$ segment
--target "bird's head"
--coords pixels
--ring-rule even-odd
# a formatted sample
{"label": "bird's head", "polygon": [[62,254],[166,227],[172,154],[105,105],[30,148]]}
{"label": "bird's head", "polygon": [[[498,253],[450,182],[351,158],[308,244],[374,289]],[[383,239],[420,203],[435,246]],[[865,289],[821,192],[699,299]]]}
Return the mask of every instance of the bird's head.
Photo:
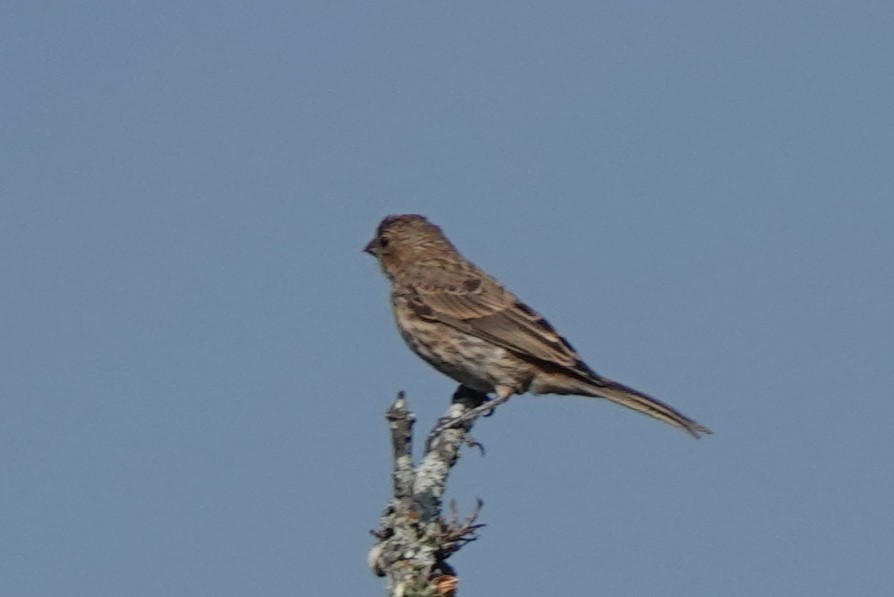
{"label": "bird's head", "polygon": [[445,255],[454,253],[455,249],[444,235],[439,227],[431,223],[423,216],[415,214],[389,215],[381,221],[374,237],[363,250],[367,253],[377,258],[384,272],[393,281],[406,266],[415,264],[424,265],[429,261],[441,258]]}

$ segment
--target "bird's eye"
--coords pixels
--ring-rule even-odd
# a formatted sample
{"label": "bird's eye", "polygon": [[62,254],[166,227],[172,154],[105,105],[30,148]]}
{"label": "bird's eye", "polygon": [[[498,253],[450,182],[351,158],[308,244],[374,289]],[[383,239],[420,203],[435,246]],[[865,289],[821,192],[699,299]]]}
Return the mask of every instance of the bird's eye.
{"label": "bird's eye", "polygon": [[389,243],[389,239],[385,237],[383,237],[379,239],[379,244],[380,248],[385,248],[387,247]]}

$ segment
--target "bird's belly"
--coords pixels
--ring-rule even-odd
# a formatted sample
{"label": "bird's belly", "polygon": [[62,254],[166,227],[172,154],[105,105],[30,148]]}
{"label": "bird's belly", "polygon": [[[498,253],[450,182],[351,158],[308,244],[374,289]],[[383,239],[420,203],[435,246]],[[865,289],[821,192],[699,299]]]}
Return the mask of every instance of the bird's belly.
{"label": "bird's belly", "polygon": [[445,324],[422,321],[415,321],[409,326],[402,325],[398,320],[401,336],[412,350],[437,370],[464,385],[483,393],[492,393],[498,386],[511,387],[516,394],[526,391],[531,379],[530,366],[508,350],[477,337],[462,332]]}

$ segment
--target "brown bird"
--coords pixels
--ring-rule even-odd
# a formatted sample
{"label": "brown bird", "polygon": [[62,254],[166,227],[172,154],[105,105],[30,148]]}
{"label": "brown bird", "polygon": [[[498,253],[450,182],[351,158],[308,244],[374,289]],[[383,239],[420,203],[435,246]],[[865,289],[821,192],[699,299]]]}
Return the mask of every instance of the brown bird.
{"label": "brown bird", "polygon": [[414,352],[438,370],[466,387],[483,394],[494,393],[495,398],[483,406],[484,410],[506,401],[513,395],[522,393],[574,395],[604,398],[678,427],[695,436],[711,433],[709,429],[666,404],[634,389],[599,375],[583,362],[572,346],[540,315],[521,301],[493,278],[463,257],[437,226],[420,215],[390,215],[380,223],[375,238],[363,249],[377,258],[386,277],[390,280],[392,308],[400,334]]}

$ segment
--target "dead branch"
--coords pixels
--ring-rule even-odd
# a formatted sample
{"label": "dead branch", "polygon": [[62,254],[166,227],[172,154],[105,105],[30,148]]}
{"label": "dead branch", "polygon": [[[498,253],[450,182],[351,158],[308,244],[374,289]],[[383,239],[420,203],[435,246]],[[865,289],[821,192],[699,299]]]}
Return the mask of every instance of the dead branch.
{"label": "dead branch", "polygon": [[368,564],[375,575],[386,577],[389,597],[454,597],[459,579],[455,571],[445,560],[464,546],[477,539],[477,530],[485,525],[476,523],[483,504],[480,500],[472,514],[460,523],[456,504],[451,502],[449,518],[442,515],[443,499],[450,470],[455,465],[463,445],[478,446],[469,435],[477,417],[454,425],[450,423],[481,405],[486,398],[481,394],[461,386],[454,395],[450,408],[427,438],[425,451],[419,464],[414,467],[412,455],[412,433],[415,417],[409,410],[402,391],[386,413],[393,450],[393,494],[381,518],[379,529],[372,534],[378,539],[368,555]]}

